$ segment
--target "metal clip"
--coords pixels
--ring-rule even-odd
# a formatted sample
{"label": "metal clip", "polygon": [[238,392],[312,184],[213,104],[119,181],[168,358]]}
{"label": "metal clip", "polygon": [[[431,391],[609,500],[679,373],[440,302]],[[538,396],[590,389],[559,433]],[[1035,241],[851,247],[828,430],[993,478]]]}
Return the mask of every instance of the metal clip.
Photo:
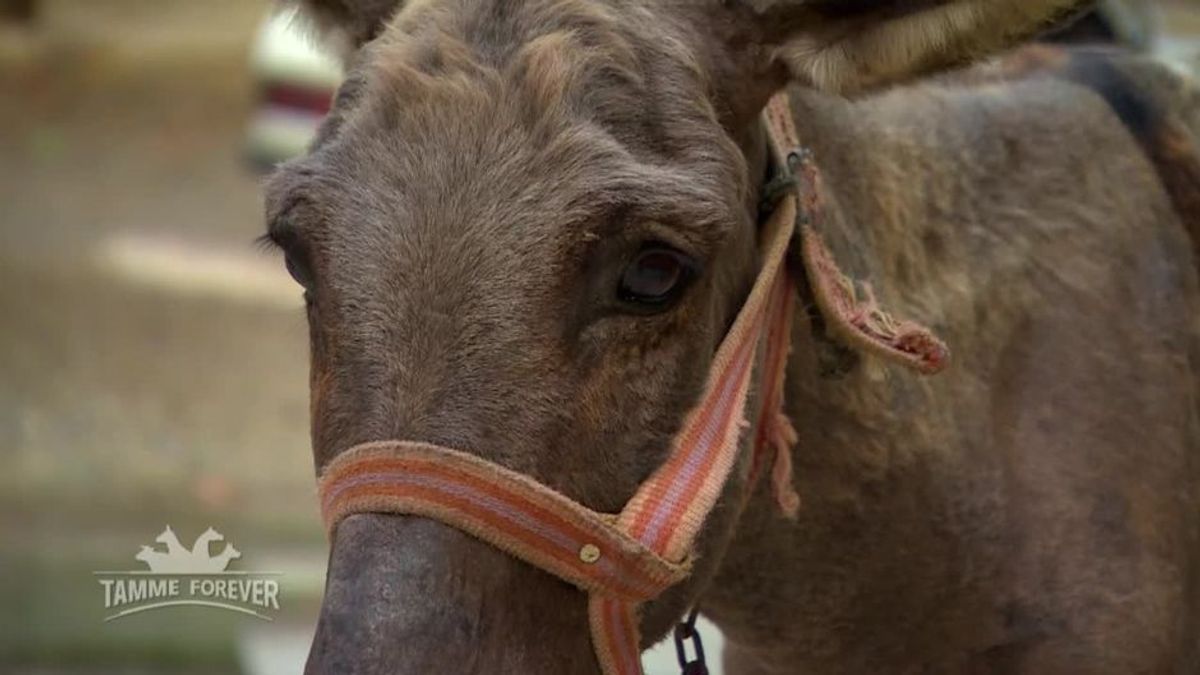
{"label": "metal clip", "polygon": [[786,158],[788,169],[794,173],[799,171],[805,165],[813,160],[814,153],[810,148],[804,147],[799,147],[789,152]]}
{"label": "metal clip", "polygon": [[793,193],[801,187],[800,183],[801,175],[810,164],[813,158],[813,153],[809,148],[800,147],[789,152],[784,159],[784,164],[776,169],[777,173],[764,184],[761,195],[759,207],[760,218],[764,222],[768,215],[773,212],[779,202],[785,195]]}

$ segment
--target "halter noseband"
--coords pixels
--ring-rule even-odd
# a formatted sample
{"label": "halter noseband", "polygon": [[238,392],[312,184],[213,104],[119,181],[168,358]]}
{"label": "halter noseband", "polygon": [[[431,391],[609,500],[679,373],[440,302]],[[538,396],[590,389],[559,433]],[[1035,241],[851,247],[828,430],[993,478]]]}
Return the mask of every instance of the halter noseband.
{"label": "halter noseband", "polygon": [[801,211],[801,223],[807,223],[816,209],[816,169],[800,150],[785,94],[780,93],[768,104],[765,119],[777,165],[790,167],[797,175],[797,188],[787,191],[762,229],[763,265],[750,293],[713,360],[702,398],[683,423],[665,463],[644,482],[619,514],[598,513],[536,481],[474,455],[427,444],[404,441],[375,442],[354,447],[333,459],[322,472],[319,489],[323,517],[330,536],[342,518],[355,513],[397,513],[428,517],[468,533],[589,593],[589,620],[596,657],[605,675],[641,675],[638,607],[689,576],[692,546],[738,461],[745,409],[756,361],[760,358],[761,405],[754,448],[752,479],[758,475],[771,448],[776,451],[772,480],[782,509],[793,514],[799,501],[791,487],[790,448],[796,436],[782,412],[784,380],[790,343],[794,288],[784,261]]}

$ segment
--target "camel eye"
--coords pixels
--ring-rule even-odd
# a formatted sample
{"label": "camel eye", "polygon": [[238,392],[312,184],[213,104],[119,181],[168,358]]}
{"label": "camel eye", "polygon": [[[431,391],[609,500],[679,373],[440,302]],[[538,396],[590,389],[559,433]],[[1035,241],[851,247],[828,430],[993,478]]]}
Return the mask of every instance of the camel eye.
{"label": "camel eye", "polygon": [[619,299],[645,309],[656,310],[665,309],[675,302],[695,275],[696,263],[679,251],[659,244],[653,244],[640,251],[623,273],[618,292]]}
{"label": "camel eye", "polygon": [[290,276],[302,287],[307,291],[312,289],[313,284],[313,276],[310,267],[304,259],[304,255],[298,255],[290,251],[285,253],[285,267]]}

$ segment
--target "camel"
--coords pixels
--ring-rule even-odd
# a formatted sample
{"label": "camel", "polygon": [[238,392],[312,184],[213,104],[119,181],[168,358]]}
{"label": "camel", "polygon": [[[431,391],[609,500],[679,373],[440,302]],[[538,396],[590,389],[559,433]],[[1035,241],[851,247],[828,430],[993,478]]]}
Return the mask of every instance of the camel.
{"label": "camel", "polygon": [[[908,372],[856,341],[817,295],[810,247],[793,240],[786,264],[797,284],[783,408],[799,439],[767,480],[755,482],[746,451],[691,550],[687,578],[642,606],[636,618],[641,649],[661,640],[695,606],[726,635],[725,672],[735,675],[902,673],[1200,673],[1200,296],[1196,252],[1200,231],[1200,97],[1193,83],[1139,55],[1041,46],[995,56],[1080,9],[1074,0],[410,0],[303,0],[298,3],[346,62],[347,78],[309,154],[277,169],[265,188],[267,232],[304,295],[311,343],[311,434],[316,471],[361,443],[397,440],[454,449],[535,480],[595,512],[616,514],[664,461],[684,420],[699,399],[716,351],[760,270],[760,224],[770,219],[784,169],[769,154],[761,115],[770,99],[784,95],[801,143],[788,156],[811,157],[823,207],[813,222],[851,292],[940,336],[951,351],[948,368],[931,377]],[[333,531],[325,595],[306,673],[600,674],[589,631],[586,593],[436,518],[379,511],[350,514]],[[758,396],[745,408],[745,446],[757,435]],[[793,518],[778,496],[800,496]]]}

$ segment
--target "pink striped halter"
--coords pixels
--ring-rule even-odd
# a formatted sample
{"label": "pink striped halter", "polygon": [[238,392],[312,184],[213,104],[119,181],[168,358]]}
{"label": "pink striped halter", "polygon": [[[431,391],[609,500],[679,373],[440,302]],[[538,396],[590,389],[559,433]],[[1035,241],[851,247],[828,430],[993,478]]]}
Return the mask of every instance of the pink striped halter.
{"label": "pink striped halter", "polygon": [[773,472],[777,498],[785,511],[794,513],[799,501],[791,487],[790,447],[797,437],[781,411],[794,301],[785,259],[796,226],[799,199],[804,198],[802,222],[807,222],[816,207],[816,172],[804,152],[796,152],[798,141],[785,95],[779,94],[769,103],[765,116],[776,164],[796,170],[798,189],[788,191],[762,230],[763,266],[753,288],[713,360],[702,399],[687,416],[665,463],[642,484],[620,514],[598,513],[536,481],[471,454],[416,442],[394,441],[363,444],[338,455],[323,471],[319,490],[324,519],[331,536],[338,522],[350,514],[369,512],[411,514],[431,518],[468,533],[589,593],[589,619],[595,654],[605,675],[641,675],[638,607],[689,576],[692,545],[737,463],[746,405],[756,361],[760,358],[762,397],[751,471],[756,477],[770,449],[776,452]]}

